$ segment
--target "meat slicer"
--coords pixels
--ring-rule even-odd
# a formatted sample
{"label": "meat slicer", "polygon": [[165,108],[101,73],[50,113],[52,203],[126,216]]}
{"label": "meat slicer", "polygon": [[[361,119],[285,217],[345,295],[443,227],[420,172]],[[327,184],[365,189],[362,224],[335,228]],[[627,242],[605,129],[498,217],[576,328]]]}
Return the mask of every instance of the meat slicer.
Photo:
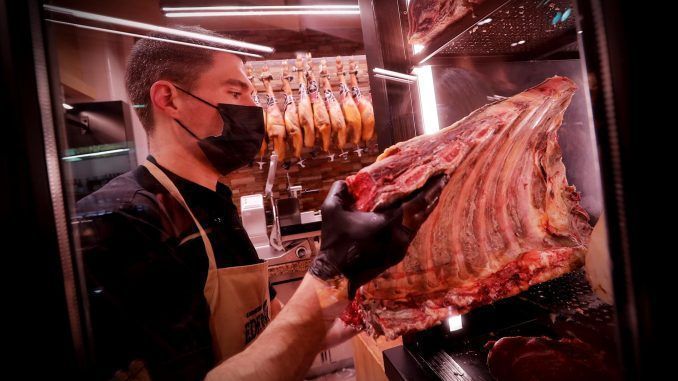
{"label": "meat slicer", "polygon": [[[271,157],[264,193],[244,196],[241,197],[241,214],[243,225],[260,258],[266,260],[271,265],[307,259],[316,253],[320,236],[321,216],[320,211],[313,211],[301,212],[299,204],[299,194],[315,192],[319,190],[308,190],[304,191],[300,185],[290,185],[289,175],[287,190],[290,197],[284,198],[275,198],[272,191],[279,157],[274,153]],[[272,223],[270,227],[270,234],[266,221],[265,200],[269,202],[272,214]]]}

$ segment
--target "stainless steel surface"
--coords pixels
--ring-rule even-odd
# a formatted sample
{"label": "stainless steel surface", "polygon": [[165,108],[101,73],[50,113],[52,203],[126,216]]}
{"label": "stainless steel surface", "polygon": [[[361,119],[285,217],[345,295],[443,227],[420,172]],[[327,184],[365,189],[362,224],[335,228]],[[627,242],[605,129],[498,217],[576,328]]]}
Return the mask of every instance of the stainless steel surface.
{"label": "stainless steel surface", "polygon": [[295,197],[288,197],[290,198],[278,199],[276,201],[277,222],[280,227],[284,227],[292,225],[296,225],[301,224],[300,205],[299,200]]}
{"label": "stainless steel surface", "polygon": [[[538,50],[542,50],[565,35],[570,34],[572,40],[576,39],[575,32],[575,20],[572,0],[551,0],[547,2],[540,0],[513,0],[485,18],[479,18],[474,26],[461,33],[451,40],[448,45],[438,52],[437,56],[503,56],[525,54]],[[570,10],[567,19],[553,23],[559,12],[561,16]]]}
{"label": "stainless steel surface", "polygon": [[[266,246],[269,246],[269,242],[266,223],[265,212],[263,197],[261,194],[243,196],[240,198],[241,208],[241,215],[242,223],[255,249]],[[259,258],[262,258],[261,253]]]}
{"label": "stainless steel surface", "polygon": [[301,218],[301,222],[302,224],[322,221],[322,217],[320,209],[316,211],[310,211],[302,212],[300,216]]}
{"label": "stainless steel surface", "polygon": [[284,240],[290,241],[299,239],[308,238],[320,237],[322,231],[318,230],[316,231],[306,232],[295,234],[288,235],[284,236]]}
{"label": "stainless steel surface", "polygon": [[306,258],[306,257],[310,256],[309,250],[302,246],[298,247],[297,247],[295,251],[297,258],[302,259]]}
{"label": "stainless steel surface", "polygon": [[290,196],[293,198],[297,198],[298,196],[302,191],[302,187],[301,185],[298,185],[294,186],[289,186],[289,188]]}
{"label": "stainless steel surface", "polygon": [[269,240],[270,246],[277,250],[283,250],[282,246],[280,228],[277,212],[277,205],[274,198],[273,199],[272,193],[269,193],[269,197],[271,204],[271,208],[273,216],[273,224],[271,228],[271,231]]}
{"label": "stainless steel surface", "polygon": [[[289,242],[285,245],[285,251],[281,253],[277,256],[270,258],[265,259],[269,265],[273,265],[298,261],[304,259],[310,258],[310,257],[314,252],[314,245],[311,239],[301,239],[301,240]],[[298,254],[300,250],[305,254],[301,258]]]}
{"label": "stainless steel surface", "polygon": [[273,186],[275,181],[275,175],[277,167],[278,157],[275,152],[270,156],[269,171],[268,169],[267,181],[265,187],[264,194],[267,196],[271,195]]}

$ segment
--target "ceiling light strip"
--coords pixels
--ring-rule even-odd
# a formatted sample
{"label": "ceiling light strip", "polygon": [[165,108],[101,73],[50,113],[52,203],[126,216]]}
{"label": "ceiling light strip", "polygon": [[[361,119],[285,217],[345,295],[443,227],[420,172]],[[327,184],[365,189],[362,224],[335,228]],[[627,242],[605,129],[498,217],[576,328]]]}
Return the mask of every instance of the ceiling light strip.
{"label": "ceiling light strip", "polygon": [[107,23],[115,25],[156,32],[195,39],[219,44],[227,46],[240,48],[265,53],[271,53],[275,50],[271,47],[220,37],[207,35],[199,33],[169,28],[118,18],[91,13],[60,7],[49,5],[43,5],[44,9],[48,11],[67,15],[87,20]]}

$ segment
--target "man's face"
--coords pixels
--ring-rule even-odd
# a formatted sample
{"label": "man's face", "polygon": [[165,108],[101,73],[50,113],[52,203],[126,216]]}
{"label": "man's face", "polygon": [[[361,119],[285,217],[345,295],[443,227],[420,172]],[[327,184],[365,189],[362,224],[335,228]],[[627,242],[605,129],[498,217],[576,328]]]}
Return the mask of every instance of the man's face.
{"label": "man's face", "polygon": [[[242,60],[234,55],[226,53],[215,53],[213,57],[213,65],[201,75],[189,90],[193,94],[216,106],[218,103],[255,106],[252,96],[254,89],[253,85],[247,78]],[[217,110],[180,91],[178,93],[181,100],[181,106],[179,110],[181,114],[180,120],[187,125],[199,138],[220,135],[223,129],[223,122]]]}

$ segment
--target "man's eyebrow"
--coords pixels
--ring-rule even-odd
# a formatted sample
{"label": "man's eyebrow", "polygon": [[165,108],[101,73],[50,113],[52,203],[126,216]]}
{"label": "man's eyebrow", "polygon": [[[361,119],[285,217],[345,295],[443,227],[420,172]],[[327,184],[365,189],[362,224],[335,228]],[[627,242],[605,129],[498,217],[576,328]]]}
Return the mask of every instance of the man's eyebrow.
{"label": "man's eyebrow", "polygon": [[237,86],[243,88],[241,89],[245,89],[249,88],[250,85],[247,83],[241,80],[235,79],[227,79],[221,82],[223,83],[221,84],[226,85]]}

